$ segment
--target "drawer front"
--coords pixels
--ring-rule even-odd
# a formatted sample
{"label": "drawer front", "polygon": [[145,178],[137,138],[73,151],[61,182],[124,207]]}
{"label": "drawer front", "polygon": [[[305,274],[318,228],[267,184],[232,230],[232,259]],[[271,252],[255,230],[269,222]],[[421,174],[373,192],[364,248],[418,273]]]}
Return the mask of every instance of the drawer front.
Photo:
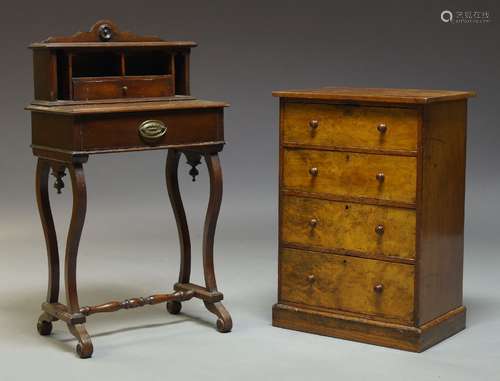
{"label": "drawer front", "polygon": [[73,100],[90,100],[103,99],[126,98],[161,97],[174,96],[174,89],[173,78],[170,74],[163,76],[120,77],[105,77],[73,78]]}
{"label": "drawer front", "polygon": [[340,196],[348,196],[370,198],[408,203],[415,203],[416,191],[416,158],[403,156],[389,156],[373,154],[365,154],[295,149],[284,149],[283,169],[283,185],[288,188],[303,191],[322,193]]}
{"label": "drawer front", "polygon": [[363,148],[383,150],[417,151],[417,132],[419,120],[418,111],[414,109],[371,107],[361,107],[341,105],[313,104],[288,103],[285,105],[283,138],[284,143],[353,148]]}
{"label": "drawer front", "polygon": [[337,255],[289,249],[283,249],[280,254],[280,278],[281,282],[280,299],[294,303],[377,316],[378,317],[409,322],[413,321],[414,283],[414,266],[410,265],[376,260]]}
{"label": "drawer front", "polygon": [[340,250],[353,251],[409,259],[415,259],[416,214],[414,210],[354,203],[340,202],[290,196],[283,196],[282,201],[282,240],[287,242]]}
{"label": "drawer front", "polygon": [[[84,116],[78,120],[80,127],[80,139],[81,150],[86,151],[102,149],[132,148],[138,147],[192,144],[218,142],[223,141],[223,126],[222,109],[207,109],[205,110],[186,110],[104,114]],[[151,131],[153,135],[157,133],[155,126],[158,121],[166,128],[163,135],[156,137],[144,137],[139,130],[149,120],[154,121]]]}

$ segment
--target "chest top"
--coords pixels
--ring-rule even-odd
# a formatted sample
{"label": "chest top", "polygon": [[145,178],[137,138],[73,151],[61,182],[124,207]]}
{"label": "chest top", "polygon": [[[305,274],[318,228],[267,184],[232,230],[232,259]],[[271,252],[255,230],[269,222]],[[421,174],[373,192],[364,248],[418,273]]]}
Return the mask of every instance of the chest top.
{"label": "chest top", "polygon": [[189,65],[190,49],[197,44],[191,41],[166,41],[154,36],[140,36],[127,32],[122,32],[111,20],[100,20],[87,32],[80,32],[68,37],[51,37],[42,42],[29,45],[33,52],[35,104],[52,105],[109,102],[128,102],[136,100],[163,100],[173,98],[189,99]]}
{"label": "chest top", "polygon": [[464,99],[474,96],[475,92],[461,91],[435,90],[409,89],[371,88],[324,87],[324,88],[300,90],[292,90],[276,91],[272,94],[281,98],[300,99],[304,99],[332,101],[374,102],[381,103],[423,104]]}

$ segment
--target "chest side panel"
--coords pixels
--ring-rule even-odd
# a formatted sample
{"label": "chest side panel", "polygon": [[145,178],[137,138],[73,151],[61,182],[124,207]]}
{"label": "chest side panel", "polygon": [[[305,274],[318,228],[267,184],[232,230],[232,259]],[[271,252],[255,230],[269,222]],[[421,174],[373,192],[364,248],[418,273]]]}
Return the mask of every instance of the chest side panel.
{"label": "chest side panel", "polygon": [[462,305],[463,259],[464,206],[465,186],[466,101],[460,101],[432,104],[424,108],[424,121],[422,135],[422,185],[420,205],[419,253],[418,290],[419,317],[420,323],[424,323]]}

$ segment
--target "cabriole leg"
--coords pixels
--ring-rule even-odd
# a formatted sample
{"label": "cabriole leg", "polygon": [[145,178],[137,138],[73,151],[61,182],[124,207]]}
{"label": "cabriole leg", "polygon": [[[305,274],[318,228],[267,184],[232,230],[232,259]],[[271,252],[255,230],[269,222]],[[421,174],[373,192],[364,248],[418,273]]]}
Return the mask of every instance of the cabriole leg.
{"label": "cabriole leg", "polygon": [[[85,218],[87,201],[86,196],[86,186],[82,163],[73,163],[67,167],[71,178],[73,197],[73,204],[71,220],[67,238],[65,262],[65,279],[67,303],[68,311],[73,314],[80,313],[80,308],[78,300],[76,277],[77,259],[78,249]],[[76,348],[78,355],[82,358],[86,358],[91,357],[93,350],[92,343],[83,323],[79,324],[74,324],[68,323],[68,327],[71,333],[78,339],[79,343]]]}
{"label": "cabriole leg", "polygon": [[[214,241],[215,232],[222,199],[223,188],[222,173],[219,158],[217,153],[205,153],[204,157],[207,164],[210,180],[210,194],[204,227],[203,242],[203,263],[205,283],[208,291],[213,292],[217,292],[217,287],[215,274],[213,257]],[[232,320],[230,315],[221,302],[210,303],[205,301],[204,303],[207,309],[218,317],[217,324],[217,328],[219,332],[229,332],[232,328]]]}
{"label": "cabriole leg", "polygon": [[[45,238],[48,262],[48,286],[46,300],[49,303],[57,303],[59,294],[59,280],[60,276],[59,257],[57,239],[50,203],[48,186],[49,176],[51,166],[49,161],[39,158],[37,163],[36,174],[36,197],[37,203]],[[58,320],[45,312],[38,318],[37,329],[40,335],[49,335],[52,330],[52,321]]]}
{"label": "cabriole leg", "polygon": [[[180,260],[179,283],[189,283],[190,279],[191,261],[191,247],[189,231],[187,221],[179,188],[178,177],[178,168],[181,152],[176,150],[170,149],[168,151],[166,165],[166,184],[170,201],[175,217],[178,233],[180,245]],[[178,314],[181,310],[181,302],[177,301],[168,301],[166,307],[171,314]]]}

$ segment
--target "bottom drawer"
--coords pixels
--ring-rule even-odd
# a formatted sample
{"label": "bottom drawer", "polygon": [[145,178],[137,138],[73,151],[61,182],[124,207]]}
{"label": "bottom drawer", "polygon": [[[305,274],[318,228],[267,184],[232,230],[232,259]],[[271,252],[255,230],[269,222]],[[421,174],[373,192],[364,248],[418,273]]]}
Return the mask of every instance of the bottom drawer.
{"label": "bottom drawer", "polygon": [[280,301],[288,301],[294,303],[339,310],[376,316],[382,318],[407,322],[413,322],[414,284],[414,265],[409,265],[354,257],[298,250],[284,248],[280,254]]}

